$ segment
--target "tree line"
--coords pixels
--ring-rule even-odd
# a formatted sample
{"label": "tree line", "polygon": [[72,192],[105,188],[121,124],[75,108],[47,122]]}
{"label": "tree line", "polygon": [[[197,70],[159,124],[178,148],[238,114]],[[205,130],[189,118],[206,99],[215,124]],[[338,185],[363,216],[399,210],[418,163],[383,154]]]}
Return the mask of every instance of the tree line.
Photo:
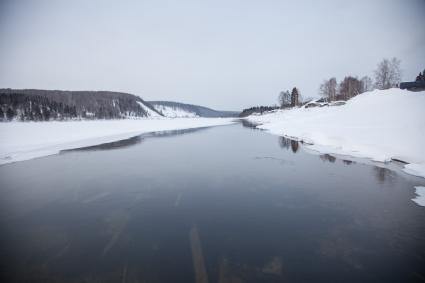
{"label": "tree line", "polygon": [[[322,100],[328,102],[341,100],[346,101],[359,94],[376,89],[387,89],[395,87],[398,87],[401,80],[402,73],[400,65],[401,61],[395,57],[391,59],[385,58],[379,63],[374,71],[374,79],[368,76],[364,76],[359,79],[358,77],[349,75],[344,77],[339,83],[335,77],[332,77],[323,81],[319,88],[319,94],[323,97]],[[298,88],[294,86],[291,91],[287,90],[280,92],[278,96],[278,106],[258,106],[244,109],[239,116],[244,117],[254,113],[261,113],[279,108],[284,109],[303,105],[311,101],[303,98]],[[425,81],[425,70],[416,77],[416,81]]]}
{"label": "tree line", "polygon": [[0,121],[9,121],[15,119],[22,121],[47,121],[51,119],[66,119],[77,118],[77,114],[76,107],[67,105],[60,102],[50,101],[48,98],[40,96],[35,96],[29,97],[21,93],[12,93],[6,94],[2,93],[0,96]]}
{"label": "tree line", "polygon": [[265,112],[275,110],[280,108],[277,106],[256,106],[251,108],[243,109],[243,110],[239,115],[239,117],[246,117],[254,113],[258,113],[262,114]]}
{"label": "tree line", "polygon": [[348,100],[357,95],[362,93],[376,89],[387,89],[398,86],[401,80],[401,75],[400,60],[395,57],[391,59],[383,59],[377,66],[374,72],[374,81],[368,76],[364,76],[360,78],[353,76],[346,76],[343,80],[338,83],[335,77],[326,80],[319,86],[319,93],[329,102],[339,100]]}
{"label": "tree line", "polygon": [[55,120],[78,119],[117,119],[129,117],[147,117],[147,111],[142,105],[151,109],[156,112],[153,107],[138,97],[134,95],[123,93],[101,91],[97,92],[93,91],[61,91],[39,90],[24,90],[0,89],[0,121],[8,121],[12,120],[27,121],[44,121]]}
{"label": "tree line", "polygon": [[297,87],[294,87],[290,93],[289,90],[288,90],[280,92],[278,99],[280,107],[283,108],[294,107],[299,105],[302,104],[303,99]]}

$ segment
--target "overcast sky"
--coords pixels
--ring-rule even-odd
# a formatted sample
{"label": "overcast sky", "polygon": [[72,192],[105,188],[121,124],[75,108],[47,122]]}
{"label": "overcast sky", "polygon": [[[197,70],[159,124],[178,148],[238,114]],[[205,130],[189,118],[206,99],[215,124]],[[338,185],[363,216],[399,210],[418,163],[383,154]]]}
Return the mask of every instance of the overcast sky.
{"label": "overcast sky", "polygon": [[269,105],[277,103],[278,92],[297,86],[304,97],[317,96],[319,86],[323,79],[334,76],[339,80],[346,75],[372,75],[376,64],[384,57],[397,57],[402,60],[403,79],[412,80],[425,66],[425,0],[331,1],[271,1],[265,0],[159,1],[75,1],[14,1],[0,0],[0,87],[78,90],[104,90],[123,91],[139,95],[146,100],[170,100],[198,104],[225,110],[235,110],[254,105]]}

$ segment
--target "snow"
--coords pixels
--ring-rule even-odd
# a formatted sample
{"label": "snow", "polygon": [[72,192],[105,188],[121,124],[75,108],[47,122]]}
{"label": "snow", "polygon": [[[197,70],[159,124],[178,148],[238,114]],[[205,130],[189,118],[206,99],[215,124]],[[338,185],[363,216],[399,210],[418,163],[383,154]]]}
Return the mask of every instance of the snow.
{"label": "snow", "polygon": [[74,121],[30,122],[8,122],[0,123],[0,165],[13,162],[20,161],[56,154],[63,150],[89,146],[116,141],[133,137],[148,132],[184,129],[213,126],[224,125],[233,123],[235,119],[227,118],[183,118],[167,119],[164,118],[160,119],[143,119],[133,120],[129,119],[117,120]]}
{"label": "snow", "polygon": [[377,90],[361,94],[348,101],[345,105],[332,107],[298,108],[287,110],[280,110],[262,115],[251,115],[247,119],[254,123],[261,124],[258,128],[262,128],[274,134],[281,135],[307,142],[309,148],[322,152],[341,154],[370,158],[375,161],[387,162],[393,159],[403,161],[410,164],[405,165],[404,172],[425,178],[425,92],[411,92],[394,88],[387,90]]}
{"label": "snow", "polygon": [[163,105],[154,105],[154,108],[158,111],[162,113],[165,117],[174,118],[189,118],[200,117],[195,113],[191,112],[183,110],[183,109],[175,107],[171,107]]}
{"label": "snow", "polygon": [[425,167],[423,163],[423,162],[418,164],[416,163],[412,163],[405,165],[404,170],[407,173],[412,175],[424,177],[425,175]]}
{"label": "snow", "polygon": [[425,187],[421,186],[415,186],[416,192],[415,192],[417,196],[413,199],[412,200],[416,203],[421,206],[425,206]]}
{"label": "snow", "polygon": [[137,102],[142,109],[146,112],[148,117],[153,118],[158,118],[162,117],[161,115],[151,109],[141,102],[137,101]]}

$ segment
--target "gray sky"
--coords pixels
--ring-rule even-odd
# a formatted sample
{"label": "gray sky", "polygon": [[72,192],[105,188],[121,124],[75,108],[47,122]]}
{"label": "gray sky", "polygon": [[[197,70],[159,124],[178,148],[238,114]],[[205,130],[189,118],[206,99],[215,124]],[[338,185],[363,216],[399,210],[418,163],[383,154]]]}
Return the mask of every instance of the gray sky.
{"label": "gray sky", "polygon": [[0,87],[81,90],[110,90],[134,93],[147,100],[171,100],[202,105],[225,110],[236,110],[254,105],[275,105],[279,91],[297,86],[305,97],[318,95],[318,88],[323,79],[334,76],[339,80],[346,75],[373,75],[373,69],[382,58],[395,56],[402,60],[403,79],[412,80],[425,66],[425,0],[329,1],[275,1],[263,0],[163,1],[159,0],[145,1],[19,1],[0,0]]}

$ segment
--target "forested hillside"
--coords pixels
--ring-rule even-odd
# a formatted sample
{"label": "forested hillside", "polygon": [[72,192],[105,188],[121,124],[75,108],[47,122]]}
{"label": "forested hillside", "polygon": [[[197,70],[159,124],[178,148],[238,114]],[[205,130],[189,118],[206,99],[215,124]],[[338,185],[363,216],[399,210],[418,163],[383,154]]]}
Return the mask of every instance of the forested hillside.
{"label": "forested hillside", "polygon": [[57,90],[13,89],[0,89],[0,121],[8,121],[12,120],[27,121],[43,121],[54,120],[77,119],[115,119],[137,117],[158,117],[162,115],[149,104],[137,96],[126,93],[103,91],[61,91]]}

